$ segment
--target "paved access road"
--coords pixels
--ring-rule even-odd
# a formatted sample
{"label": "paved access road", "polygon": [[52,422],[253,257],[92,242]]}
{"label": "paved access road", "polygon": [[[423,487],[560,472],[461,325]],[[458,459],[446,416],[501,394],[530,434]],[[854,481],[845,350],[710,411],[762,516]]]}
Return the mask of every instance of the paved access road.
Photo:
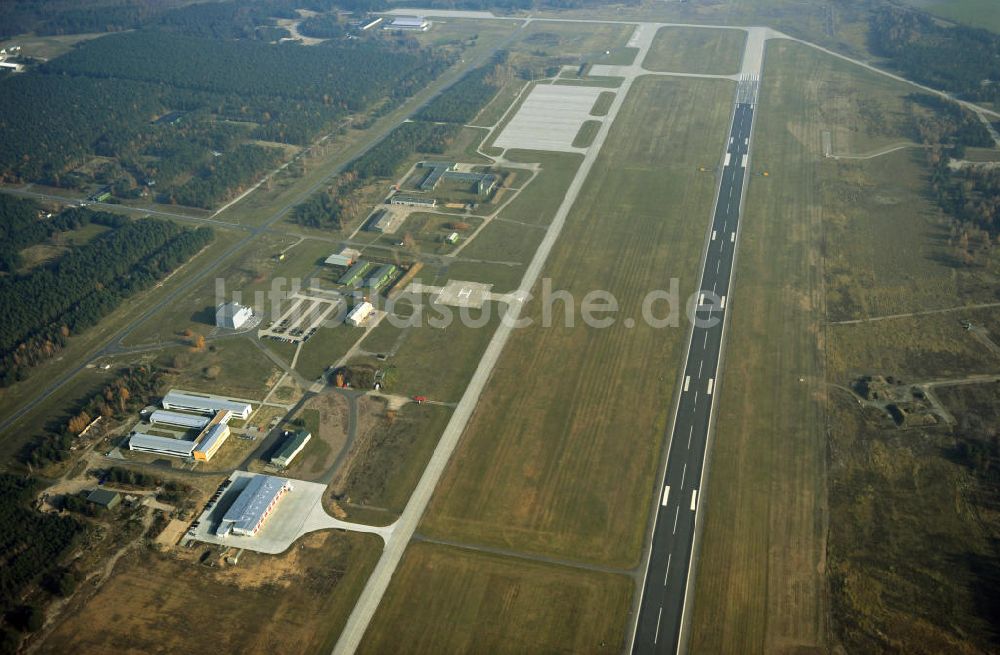
{"label": "paved access road", "polygon": [[674,653],[678,651],[685,610],[686,592],[693,550],[699,493],[711,422],[714,396],[723,341],[724,320],[738,238],[738,226],[756,92],[756,78],[740,81],[712,225],[712,234],[707,246],[701,280],[701,298],[687,353],[681,392],[672,430],[665,477],[661,484],[648,565],[645,575],[632,653]]}

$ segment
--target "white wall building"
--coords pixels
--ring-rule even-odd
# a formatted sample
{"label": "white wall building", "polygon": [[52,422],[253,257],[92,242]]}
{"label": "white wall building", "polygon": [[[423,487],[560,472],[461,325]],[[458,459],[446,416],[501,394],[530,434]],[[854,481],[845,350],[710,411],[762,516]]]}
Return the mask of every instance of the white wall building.
{"label": "white wall building", "polygon": [[232,329],[238,329],[248,322],[254,314],[250,308],[234,302],[221,304],[217,307],[216,318],[216,323],[217,327]]}
{"label": "white wall building", "polygon": [[346,322],[350,325],[357,327],[363,324],[374,312],[374,308],[372,304],[366,301],[364,301],[353,308],[346,317]]}
{"label": "white wall building", "polygon": [[149,417],[150,424],[161,424],[191,429],[202,429],[210,423],[210,417],[182,413],[159,409],[152,412]]}
{"label": "white wall building", "polygon": [[220,411],[227,411],[232,413],[233,417],[240,419],[247,419],[252,411],[252,405],[246,402],[208,395],[198,394],[172,389],[162,399],[162,407],[167,410],[176,410],[213,415]]}

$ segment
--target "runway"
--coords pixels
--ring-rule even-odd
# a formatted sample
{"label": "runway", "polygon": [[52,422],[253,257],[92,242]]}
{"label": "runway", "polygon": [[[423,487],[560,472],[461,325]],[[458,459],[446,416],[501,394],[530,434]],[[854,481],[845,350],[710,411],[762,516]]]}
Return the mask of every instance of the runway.
{"label": "runway", "polygon": [[741,202],[747,171],[747,162],[757,89],[757,77],[745,75],[738,86],[732,123],[724,157],[718,194],[701,278],[699,303],[686,357],[680,395],[672,429],[665,476],[660,485],[650,553],[644,580],[631,652],[638,654],[678,652],[685,615],[686,594],[692,559],[702,473],[706,454],[724,336],[725,314],[731,304],[729,293],[738,237]]}

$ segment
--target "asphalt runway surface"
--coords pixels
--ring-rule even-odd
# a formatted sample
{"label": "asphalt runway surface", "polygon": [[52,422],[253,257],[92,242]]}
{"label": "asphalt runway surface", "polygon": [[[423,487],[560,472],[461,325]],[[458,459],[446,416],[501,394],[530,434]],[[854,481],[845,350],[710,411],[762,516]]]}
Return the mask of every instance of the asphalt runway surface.
{"label": "asphalt runway surface", "polygon": [[706,454],[723,340],[724,316],[729,304],[728,296],[738,239],[738,228],[757,84],[754,80],[741,82],[731,127],[701,280],[699,303],[687,353],[680,397],[672,430],[665,477],[660,487],[650,555],[644,581],[632,652],[638,654],[677,652],[679,648],[694,539],[702,472]]}

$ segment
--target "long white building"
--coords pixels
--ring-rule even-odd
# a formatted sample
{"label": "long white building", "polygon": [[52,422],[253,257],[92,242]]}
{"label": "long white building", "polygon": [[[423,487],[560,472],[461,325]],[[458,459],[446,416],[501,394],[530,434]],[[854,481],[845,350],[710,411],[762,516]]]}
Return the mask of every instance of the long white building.
{"label": "long white building", "polygon": [[150,424],[162,424],[190,429],[201,429],[208,425],[211,420],[209,416],[194,415],[171,411],[164,409],[159,409],[152,412],[149,417]]}
{"label": "long white building", "polygon": [[165,437],[135,431],[129,438],[129,449],[133,451],[144,452],[174,457],[191,457],[196,445],[196,441],[187,440]]}
{"label": "long white building", "polygon": [[252,413],[252,406],[248,403],[216,396],[197,394],[175,390],[170,390],[163,398],[162,407],[167,410],[176,410],[192,412],[200,414],[214,414],[220,411],[230,411],[235,418],[246,419]]}
{"label": "long white building", "polygon": [[356,327],[362,325],[374,311],[374,306],[365,300],[354,307],[349,313],[346,318],[346,322],[351,325]]}

